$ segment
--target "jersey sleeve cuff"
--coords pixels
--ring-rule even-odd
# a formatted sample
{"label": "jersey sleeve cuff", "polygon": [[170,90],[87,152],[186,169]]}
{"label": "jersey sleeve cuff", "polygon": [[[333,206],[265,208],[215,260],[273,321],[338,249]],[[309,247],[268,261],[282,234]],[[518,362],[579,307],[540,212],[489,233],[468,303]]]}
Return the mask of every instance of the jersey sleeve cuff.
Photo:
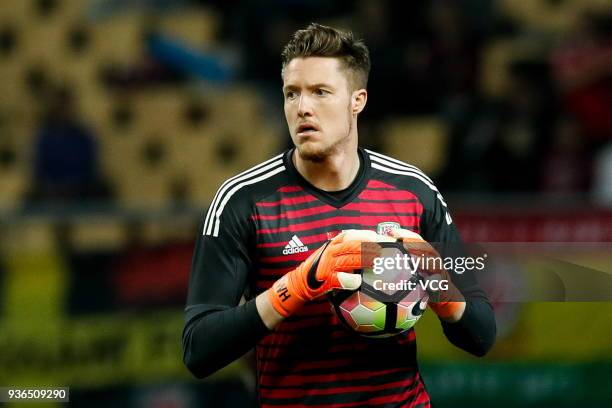
{"label": "jersey sleeve cuff", "polygon": [[255,336],[253,337],[259,339],[272,332],[266,326],[263,321],[257,309],[256,304],[255,298],[254,298],[245,304],[246,313],[249,317],[249,322],[251,322],[251,328],[250,332]]}

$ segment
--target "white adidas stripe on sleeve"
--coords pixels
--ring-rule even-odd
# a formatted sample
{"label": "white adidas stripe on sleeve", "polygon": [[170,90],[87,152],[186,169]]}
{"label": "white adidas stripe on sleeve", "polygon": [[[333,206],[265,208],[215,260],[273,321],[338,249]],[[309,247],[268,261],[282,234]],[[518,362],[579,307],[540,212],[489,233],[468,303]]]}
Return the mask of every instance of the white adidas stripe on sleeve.
{"label": "white adidas stripe on sleeve", "polygon": [[415,166],[391,157],[371,150],[365,149],[368,154],[370,155],[370,159],[375,158],[379,159],[391,167],[395,167],[399,169],[403,168],[409,170],[414,170],[425,178],[431,183],[433,183],[432,179],[425,174],[422,170]]}
{"label": "white adidas stripe on sleeve", "polygon": [[426,176],[420,172],[408,169],[402,170],[395,169],[378,164],[376,162],[372,162],[371,164],[373,168],[381,170],[389,173],[403,175],[416,178],[420,180],[427,185],[430,189],[436,193],[436,196],[440,202],[445,208],[447,205],[439,191],[432,182],[428,180]]}
{"label": "white adidas stripe on sleeve", "polygon": [[206,216],[203,231],[204,235],[210,234],[212,224],[212,220],[214,213],[213,209],[216,208],[223,195],[231,185],[249,177],[259,174],[274,166],[278,163],[278,159],[282,157],[282,155],[278,155],[258,165],[246,170],[227,180],[221,185],[214,197]]}
{"label": "white adidas stripe on sleeve", "polygon": [[223,199],[233,186],[250,178],[266,172],[282,164],[282,154],[281,154],[247,170],[225,181],[218,189],[213,199],[206,215],[203,230],[203,235],[211,235],[215,222],[215,216]]}
{"label": "white adidas stripe on sleeve", "polygon": [[[235,185],[229,185],[225,188],[231,188],[225,195],[223,199],[215,209],[213,221],[209,226],[209,229],[212,229],[212,234],[215,238],[218,236],[220,224],[220,217],[226,205],[233,195],[244,186],[251,185],[272,177],[277,174],[285,171],[285,166],[283,165],[282,160],[273,164],[280,166],[272,169],[269,171],[255,178],[246,180]],[[211,231],[206,230],[204,235],[211,235]],[[254,175],[252,174],[248,176]]]}

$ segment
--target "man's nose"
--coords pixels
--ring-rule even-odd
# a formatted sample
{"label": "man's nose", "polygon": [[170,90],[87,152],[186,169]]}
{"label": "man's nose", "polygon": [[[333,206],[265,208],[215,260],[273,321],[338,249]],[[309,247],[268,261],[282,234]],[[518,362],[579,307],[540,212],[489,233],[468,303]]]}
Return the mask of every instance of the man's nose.
{"label": "man's nose", "polygon": [[307,116],[311,116],[313,112],[312,109],[312,104],[310,98],[306,95],[301,95],[299,100],[298,109],[298,114],[300,117]]}

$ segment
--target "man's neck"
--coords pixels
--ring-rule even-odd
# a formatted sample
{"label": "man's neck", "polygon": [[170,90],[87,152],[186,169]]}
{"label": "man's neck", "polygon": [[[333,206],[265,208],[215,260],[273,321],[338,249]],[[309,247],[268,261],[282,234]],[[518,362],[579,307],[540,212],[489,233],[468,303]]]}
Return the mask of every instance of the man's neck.
{"label": "man's neck", "polygon": [[339,154],[334,155],[321,162],[315,162],[303,160],[295,148],[292,159],[296,169],[305,179],[315,187],[324,191],[339,191],[348,188],[356,177],[359,171],[360,164],[359,155],[357,149]]}

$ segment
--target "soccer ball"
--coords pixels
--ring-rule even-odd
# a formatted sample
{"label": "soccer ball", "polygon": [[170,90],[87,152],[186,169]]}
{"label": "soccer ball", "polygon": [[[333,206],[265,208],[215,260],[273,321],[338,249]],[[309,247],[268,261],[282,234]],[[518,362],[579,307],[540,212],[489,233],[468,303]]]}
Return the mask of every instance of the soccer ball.
{"label": "soccer ball", "polygon": [[331,293],[329,299],[338,318],[349,329],[361,335],[371,337],[388,337],[396,335],[411,328],[425,312],[428,300],[428,292],[421,287],[422,276],[411,261],[412,257],[401,243],[387,242],[378,244],[383,248],[380,258],[389,258],[396,259],[398,255],[404,259],[408,259],[409,264],[399,268],[390,268],[383,271],[372,268],[361,269],[354,272],[362,274],[362,286],[356,291],[339,290]]}

